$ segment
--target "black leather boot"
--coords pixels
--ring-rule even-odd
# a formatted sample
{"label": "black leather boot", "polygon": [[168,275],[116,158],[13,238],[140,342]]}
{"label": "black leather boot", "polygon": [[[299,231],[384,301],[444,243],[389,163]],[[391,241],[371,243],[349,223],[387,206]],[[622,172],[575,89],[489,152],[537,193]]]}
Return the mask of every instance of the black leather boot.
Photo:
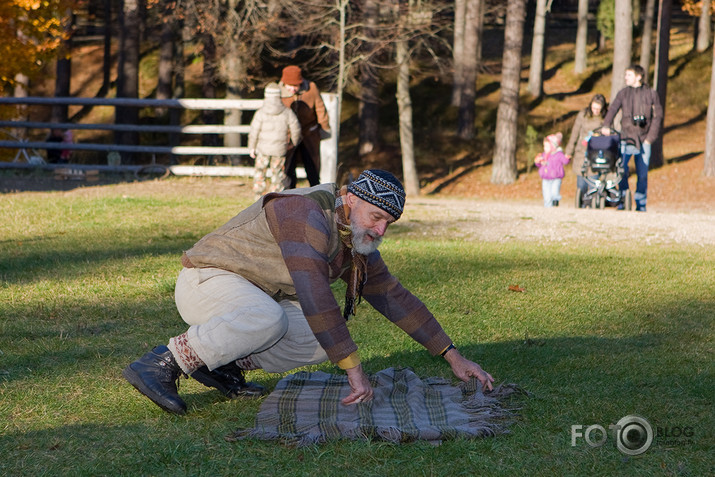
{"label": "black leather boot", "polygon": [[165,411],[181,415],[186,414],[186,403],[179,397],[177,382],[179,378],[183,373],[169,349],[163,345],[157,347],[126,367],[123,371],[123,377],[141,393],[151,400]]}
{"label": "black leather boot", "polygon": [[242,397],[259,397],[267,392],[265,387],[253,382],[246,382],[243,371],[234,361],[228,364],[210,371],[204,366],[191,373],[191,377],[208,387],[212,387],[217,389],[227,397],[231,399]]}

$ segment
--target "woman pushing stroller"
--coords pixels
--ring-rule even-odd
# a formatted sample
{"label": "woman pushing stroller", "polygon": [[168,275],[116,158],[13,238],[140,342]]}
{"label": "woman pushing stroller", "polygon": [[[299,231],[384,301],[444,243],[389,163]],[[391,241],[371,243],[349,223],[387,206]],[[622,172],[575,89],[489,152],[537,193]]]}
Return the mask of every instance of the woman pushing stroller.
{"label": "woman pushing stroller", "polygon": [[[605,97],[601,94],[596,94],[592,98],[588,106],[579,112],[572,128],[571,133],[564,152],[572,161],[573,170],[577,178],[577,193],[580,193],[582,199],[587,189],[587,184],[584,178],[583,166],[586,159],[586,153],[588,142],[594,130],[601,127],[607,111],[607,103]],[[583,199],[576,202],[583,203]]]}

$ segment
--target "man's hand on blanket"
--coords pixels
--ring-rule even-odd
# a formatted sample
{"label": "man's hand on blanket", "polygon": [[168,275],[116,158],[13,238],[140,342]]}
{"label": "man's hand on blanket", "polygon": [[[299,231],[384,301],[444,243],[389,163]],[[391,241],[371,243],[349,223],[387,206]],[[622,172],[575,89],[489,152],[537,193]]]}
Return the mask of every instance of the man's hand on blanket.
{"label": "man's hand on blanket", "polygon": [[454,374],[461,380],[467,382],[473,377],[477,378],[480,382],[485,390],[492,391],[494,378],[488,373],[482,369],[480,365],[467,359],[460,354],[456,348],[448,350],[444,356],[450,365]]}
{"label": "man's hand on blanket", "polygon": [[371,400],[373,397],[373,390],[367,376],[363,371],[361,365],[357,366],[346,370],[350,387],[352,392],[340,402],[345,405],[355,404]]}

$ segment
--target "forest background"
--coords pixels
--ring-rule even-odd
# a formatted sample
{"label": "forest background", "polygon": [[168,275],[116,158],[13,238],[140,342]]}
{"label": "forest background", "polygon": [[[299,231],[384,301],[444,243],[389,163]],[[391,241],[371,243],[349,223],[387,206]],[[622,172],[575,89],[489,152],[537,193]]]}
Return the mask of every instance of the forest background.
{"label": "forest background", "polygon": [[[622,70],[639,57],[659,91],[667,88],[663,156],[653,166],[677,164],[693,167],[697,176],[714,174],[708,154],[708,96],[714,89],[705,81],[712,66],[712,11],[693,1],[513,1],[460,0],[452,2],[337,1],[333,3],[202,1],[165,2],[128,0],[123,2],[54,0],[47,2],[12,1],[1,25],[21,26],[25,42],[4,42],[7,61],[0,67],[0,80],[7,94],[36,96],[125,97],[158,98],[185,97],[260,98],[264,83],[277,79],[283,66],[297,62],[324,91],[337,92],[342,100],[339,164],[340,182],[365,167],[384,167],[404,179],[409,193],[518,194],[519,184],[531,176],[532,159],[545,135],[560,129],[567,137],[574,117],[595,92],[610,98],[622,85]],[[172,122],[169,111],[118,108],[114,117],[110,108],[73,107],[18,112],[60,121],[152,124]],[[167,137],[144,134],[135,137],[77,130],[77,141],[164,144]],[[233,112],[208,112],[180,119],[184,124],[240,122]],[[79,162],[102,163],[106,158],[84,150],[74,155]],[[193,141],[215,146],[220,137],[207,135]],[[666,20],[668,48],[663,48],[659,23]],[[230,158],[233,164],[246,162],[248,158]],[[226,136],[223,144],[243,139]],[[5,107],[0,115],[18,115]],[[507,188],[491,188],[493,184],[513,184]],[[47,131],[27,131],[37,138]],[[3,36],[14,36],[4,27]],[[196,156],[194,164],[207,160]],[[657,77],[664,66],[665,77]]]}

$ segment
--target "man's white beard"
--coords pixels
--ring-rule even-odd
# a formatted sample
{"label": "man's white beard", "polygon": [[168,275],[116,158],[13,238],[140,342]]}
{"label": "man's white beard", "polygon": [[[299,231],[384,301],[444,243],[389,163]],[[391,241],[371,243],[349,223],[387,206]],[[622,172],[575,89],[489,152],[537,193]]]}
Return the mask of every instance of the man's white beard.
{"label": "man's white beard", "polygon": [[[352,231],[352,240],[353,250],[357,253],[367,256],[377,250],[382,241],[382,237],[375,235],[367,229],[353,223],[351,227]],[[363,239],[367,236],[373,237],[374,240],[367,242]]]}

